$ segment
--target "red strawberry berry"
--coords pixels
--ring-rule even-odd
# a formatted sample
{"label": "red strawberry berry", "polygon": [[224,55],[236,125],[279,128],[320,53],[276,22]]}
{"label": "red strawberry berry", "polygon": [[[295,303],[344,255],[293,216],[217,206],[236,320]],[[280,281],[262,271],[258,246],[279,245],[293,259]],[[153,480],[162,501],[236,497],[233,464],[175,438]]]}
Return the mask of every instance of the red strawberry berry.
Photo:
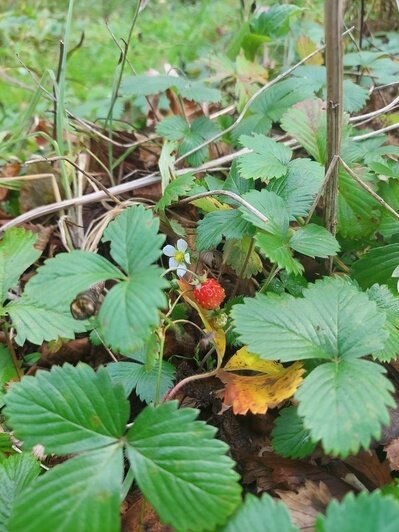
{"label": "red strawberry berry", "polygon": [[223,301],[225,297],[225,291],[216,279],[207,279],[202,283],[196,286],[193,291],[195,299],[200,306],[205,309],[212,310],[218,308]]}

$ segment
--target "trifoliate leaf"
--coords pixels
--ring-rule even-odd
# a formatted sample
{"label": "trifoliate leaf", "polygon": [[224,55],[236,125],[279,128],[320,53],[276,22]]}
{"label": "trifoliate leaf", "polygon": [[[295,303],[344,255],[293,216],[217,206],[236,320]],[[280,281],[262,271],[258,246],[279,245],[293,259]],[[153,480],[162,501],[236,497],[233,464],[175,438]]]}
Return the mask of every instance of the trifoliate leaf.
{"label": "trifoliate leaf", "polygon": [[247,345],[250,352],[258,354],[263,358],[272,360],[279,359],[284,362],[310,358],[349,359],[369,355],[382,349],[387,337],[384,327],[386,317],[369,298],[346,279],[336,277],[321,280],[303,290],[303,298],[296,299],[286,294],[279,296],[271,295],[265,296],[261,294],[251,299],[247,298],[244,305],[236,305],[232,311],[235,327],[240,336],[240,340]]}
{"label": "trifoliate leaf", "polygon": [[44,265],[37,270],[37,274],[30,279],[26,286],[24,294],[30,302],[37,303],[40,308],[55,309],[59,312],[67,312],[72,301],[78,293],[89,288],[92,284],[110,279],[124,278],[122,272],[102,256],[87,251],[75,250],[69,253],[60,253],[53,258],[46,260]]}
{"label": "trifoliate leaf", "polygon": [[280,236],[266,233],[262,231],[258,231],[255,236],[256,245],[260,252],[272,262],[278,265],[279,268],[284,268],[289,273],[296,275],[298,275],[302,273],[304,269],[301,263],[292,256],[288,241],[288,237],[284,238]]}
{"label": "trifoliate leaf", "polygon": [[223,524],[240,502],[240,487],[238,483],[238,476],[233,470],[234,462],[226,455],[227,447],[224,443],[214,438],[216,429],[200,421],[195,421],[197,411],[190,408],[177,409],[177,402],[169,401],[156,408],[149,406],[138,416],[127,436],[127,453],[135,479],[141,491],[157,512],[164,523],[172,525],[177,531],[194,530],[214,530],[218,524]]}
{"label": "trifoliate leaf", "polygon": [[209,213],[197,224],[196,246],[198,251],[203,251],[217,247],[224,237],[228,240],[234,239],[238,240],[247,235],[253,234],[254,230],[252,224],[245,220],[240,211],[236,209],[224,209]]}
{"label": "trifoliate leaf", "polygon": [[292,152],[290,148],[263,135],[256,134],[251,136],[244,135],[240,137],[240,145],[254,151],[251,153],[240,156],[238,160],[239,171],[242,176],[247,179],[254,179],[261,178],[263,181],[274,178],[280,178],[287,173],[287,166],[292,156]]}
{"label": "trifoliate leaf", "polygon": [[15,286],[22,273],[40,257],[41,251],[34,247],[38,239],[37,235],[22,228],[13,228],[6,231],[0,243],[0,291],[1,303],[5,300],[9,289]]}
{"label": "trifoliate leaf", "polygon": [[326,113],[323,102],[317,98],[310,100],[306,100],[297,104],[287,111],[282,118],[281,123],[282,128],[291,136],[297,140],[315,160],[322,164],[325,164],[326,158]]}
{"label": "trifoliate leaf", "polygon": [[33,344],[40,345],[45,341],[55,340],[59,338],[71,339],[75,337],[75,333],[80,332],[85,332],[88,326],[88,322],[74,319],[71,314],[69,309],[64,306],[59,310],[56,307],[49,309],[36,302],[32,302],[25,294],[15,302],[11,302],[4,310],[9,315],[17,332],[15,340],[18,345],[23,345],[27,340]]}
{"label": "trifoliate leaf", "polygon": [[189,132],[189,126],[186,120],[182,116],[177,115],[166,118],[156,125],[156,132],[160,135],[166,138],[171,141],[176,141],[182,139],[187,132]]}
{"label": "trifoliate leaf", "polygon": [[161,254],[161,247],[165,239],[164,235],[158,234],[159,226],[159,219],[153,216],[150,210],[146,210],[142,205],[136,205],[126,209],[113,221],[108,226],[104,233],[103,242],[111,242],[111,254],[113,259],[130,275],[134,274],[138,271],[144,269],[159,258]]}
{"label": "trifoliate leaf", "polygon": [[129,405],[124,396],[123,388],[118,385],[113,385],[110,376],[103,367],[96,372],[88,365],[80,364],[74,367],[66,363],[63,367],[53,366],[51,372],[39,371],[35,377],[25,376],[19,383],[15,383],[5,397],[6,405],[5,413],[18,438],[24,441],[26,446],[31,447],[37,444],[43,444],[47,453],[53,452],[61,455],[85,451],[108,445],[118,440],[123,434],[129,413]]}
{"label": "trifoliate leaf", "polygon": [[299,532],[299,529],[293,525],[287,508],[283,503],[274,499],[267,494],[263,494],[260,499],[250,494],[246,496],[244,502],[230,519],[225,527],[223,527],[222,532],[242,532],[244,529],[252,532]]}
{"label": "trifoliate leaf", "polygon": [[[120,362],[107,365],[107,369],[114,383],[121,384],[124,389],[126,397],[129,397],[134,388],[141,400],[147,403],[155,402],[156,398],[159,374],[159,362],[151,369],[147,370],[144,364],[129,362]],[[174,366],[163,360],[160,378],[159,393],[159,398],[162,399],[172,386],[175,373]]]}
{"label": "trifoliate leaf", "polygon": [[[149,265],[145,268],[132,273],[131,279],[119,283],[110,290],[103,302],[98,317],[103,334],[104,342],[114,350],[125,354],[140,348],[142,344],[149,336],[153,327],[159,324],[159,310],[166,305],[166,298],[162,290],[168,286],[167,281],[161,277],[163,270],[153,265]],[[137,249],[136,243],[134,249]]]}
{"label": "trifoliate leaf", "polygon": [[399,263],[399,244],[396,243],[371,249],[361,256],[360,259],[353,263],[351,271],[351,275],[359,284],[364,289],[371,287],[374,283],[388,285],[392,290],[396,290],[396,280],[392,278],[392,274]]}
{"label": "trifoliate leaf", "polygon": [[[195,119],[188,127],[179,146],[178,153],[181,156],[192,150],[215,135],[218,131],[217,125],[208,118],[203,116]],[[186,158],[188,163],[194,166],[199,166],[206,159],[208,152],[208,147],[205,146]]]}
{"label": "trifoliate leaf", "polygon": [[193,185],[196,177],[189,173],[177,177],[177,178],[170,182],[165,189],[163,193],[162,197],[158,202],[156,206],[157,210],[163,210],[179,199],[179,197],[184,196],[191,189]]}
{"label": "trifoliate leaf", "polygon": [[256,251],[252,246],[252,239],[249,237],[245,237],[240,240],[231,240],[225,243],[223,250],[223,263],[229,265],[234,271],[238,275],[245,279],[249,278],[261,272],[263,268],[263,265],[260,257]]}
{"label": "trifoliate leaf", "polygon": [[336,255],[340,248],[340,247],[335,237],[325,228],[315,224],[309,224],[299,228],[289,240],[289,246],[296,251],[305,255],[312,257],[318,257],[325,258]]}
{"label": "trifoliate leaf", "polygon": [[38,478],[30,486],[18,499],[9,524],[9,531],[43,532],[44,523],[47,530],[58,531],[63,530],[81,532],[91,530],[103,530],[109,532],[120,532],[120,515],[119,511],[123,469],[122,447],[118,445],[109,445],[103,448],[78,456],[58,465]]}
{"label": "trifoliate leaf", "polygon": [[373,353],[374,358],[384,362],[386,362],[396,358],[399,353],[399,297],[393,295],[387,286],[374,284],[367,292],[370,299],[376,302],[378,307],[382,309],[386,313],[387,319],[385,326],[385,328],[389,335],[383,349],[377,353]]}
{"label": "trifoliate leaf", "polygon": [[296,405],[282,409],[279,416],[275,422],[275,426],[272,432],[272,443],[274,451],[285,457],[294,458],[303,458],[313,452],[316,447],[317,443],[312,440],[309,431],[304,427],[303,420],[298,414]]}
{"label": "trifoliate leaf", "polygon": [[[254,414],[265,414],[268,409],[275,407],[293,395],[302,381],[302,376],[305,370],[302,368],[302,364],[298,362],[286,367],[274,361],[266,361],[248,352],[247,348],[243,347],[229,360],[225,366],[218,371],[217,376],[225,385],[223,400],[224,406],[231,406],[234,414],[246,415],[248,411]],[[249,371],[256,372],[256,375],[235,374],[236,370],[242,372]]]}
{"label": "trifoliate leaf", "polygon": [[389,423],[389,416],[388,407],[392,407],[396,404],[391,395],[394,388],[388,379],[384,376],[385,370],[382,366],[367,360],[346,359],[322,364],[312,371],[306,378],[295,396],[299,402],[298,413],[304,420],[304,424],[309,430],[313,439],[322,441],[323,448],[327,454],[343,456],[357,453],[361,447],[368,449],[372,438],[379,438],[381,433],[381,425]]}
{"label": "trifoliate leaf", "polygon": [[283,238],[287,236],[289,225],[289,220],[287,206],[283,199],[273,192],[264,189],[260,191],[253,190],[242,197],[265,216],[268,218],[267,224],[244,206],[239,208],[244,218],[255,226],[266,231]]}
{"label": "trifoliate leaf", "polygon": [[343,237],[352,238],[358,238],[372,234],[378,228],[381,215],[381,209],[378,203],[369,193],[359,186],[354,179],[341,171],[339,178],[338,210],[337,211],[338,223],[337,230]]}
{"label": "trifoliate leaf", "polygon": [[23,490],[29,487],[40,472],[40,466],[38,460],[28,453],[23,453],[10,456],[0,464],[0,530],[5,531],[10,530],[8,523],[15,501]]}
{"label": "trifoliate leaf", "polygon": [[350,493],[340,502],[332,500],[327,509],[325,516],[320,515],[317,520],[316,528],[317,532],[353,532],[357,531],[368,532],[396,532],[399,528],[399,502],[392,497],[383,495],[379,490],[370,493],[366,492],[362,492],[355,497],[353,493]]}
{"label": "trifoliate leaf", "polygon": [[299,158],[289,162],[287,175],[277,180],[272,180],[267,187],[268,190],[274,192],[285,200],[290,219],[293,220],[297,217],[307,215],[322,184],[324,175],[324,169],[321,164],[309,159]]}

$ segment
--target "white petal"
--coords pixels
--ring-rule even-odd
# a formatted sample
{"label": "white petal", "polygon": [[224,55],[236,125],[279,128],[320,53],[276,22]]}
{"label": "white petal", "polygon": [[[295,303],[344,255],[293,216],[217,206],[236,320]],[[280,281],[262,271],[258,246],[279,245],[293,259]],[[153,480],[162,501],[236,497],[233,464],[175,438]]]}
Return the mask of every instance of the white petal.
{"label": "white petal", "polygon": [[192,263],[190,261],[190,257],[189,253],[185,253],[184,255],[184,259],[187,264],[188,264]]}
{"label": "white petal", "polygon": [[170,245],[166,245],[163,249],[163,254],[164,254],[169,257],[173,257],[176,253],[176,249],[174,246]]}
{"label": "white petal", "polygon": [[169,260],[169,268],[178,268],[180,265],[180,263],[173,257],[172,256]]}
{"label": "white petal", "polygon": [[187,242],[183,239],[179,239],[177,242],[177,249],[182,252],[184,252],[186,251],[188,246]]}
{"label": "white petal", "polygon": [[176,272],[178,277],[183,277],[187,271],[188,270],[184,267],[182,266],[178,268]]}

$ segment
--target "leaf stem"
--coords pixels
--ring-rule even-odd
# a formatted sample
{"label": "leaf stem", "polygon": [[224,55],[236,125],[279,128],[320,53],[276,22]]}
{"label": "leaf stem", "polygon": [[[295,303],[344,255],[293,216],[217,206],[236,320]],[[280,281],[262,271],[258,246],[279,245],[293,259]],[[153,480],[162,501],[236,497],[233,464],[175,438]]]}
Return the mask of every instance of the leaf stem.
{"label": "leaf stem", "polygon": [[8,330],[8,325],[6,324],[3,328],[3,330],[5,337],[7,345],[11,358],[14,367],[19,381],[23,376],[24,375],[22,370],[21,369],[17,356]]}
{"label": "leaf stem", "polygon": [[279,269],[277,264],[274,264],[269,273],[268,277],[267,277],[265,282],[259,291],[259,293],[262,293],[266,292],[271,282],[277,274],[278,273],[280,269]]}

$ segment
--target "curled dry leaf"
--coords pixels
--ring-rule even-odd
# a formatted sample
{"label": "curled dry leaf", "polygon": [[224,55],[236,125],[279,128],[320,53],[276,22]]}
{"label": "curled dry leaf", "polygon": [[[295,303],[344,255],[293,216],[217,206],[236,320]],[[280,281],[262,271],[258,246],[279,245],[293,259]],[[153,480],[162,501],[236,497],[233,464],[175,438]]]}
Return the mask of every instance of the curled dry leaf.
{"label": "curled dry leaf", "polygon": [[[265,414],[268,408],[273,408],[293,395],[302,381],[304,370],[301,363],[297,362],[286,368],[282,364],[272,361],[263,360],[247,351],[247,347],[242,347],[218,373],[218,378],[225,384],[224,397],[224,405],[232,406],[234,414],[240,414],[244,415],[249,411],[255,414]],[[233,373],[235,371],[246,371],[257,372],[256,377]]]}

